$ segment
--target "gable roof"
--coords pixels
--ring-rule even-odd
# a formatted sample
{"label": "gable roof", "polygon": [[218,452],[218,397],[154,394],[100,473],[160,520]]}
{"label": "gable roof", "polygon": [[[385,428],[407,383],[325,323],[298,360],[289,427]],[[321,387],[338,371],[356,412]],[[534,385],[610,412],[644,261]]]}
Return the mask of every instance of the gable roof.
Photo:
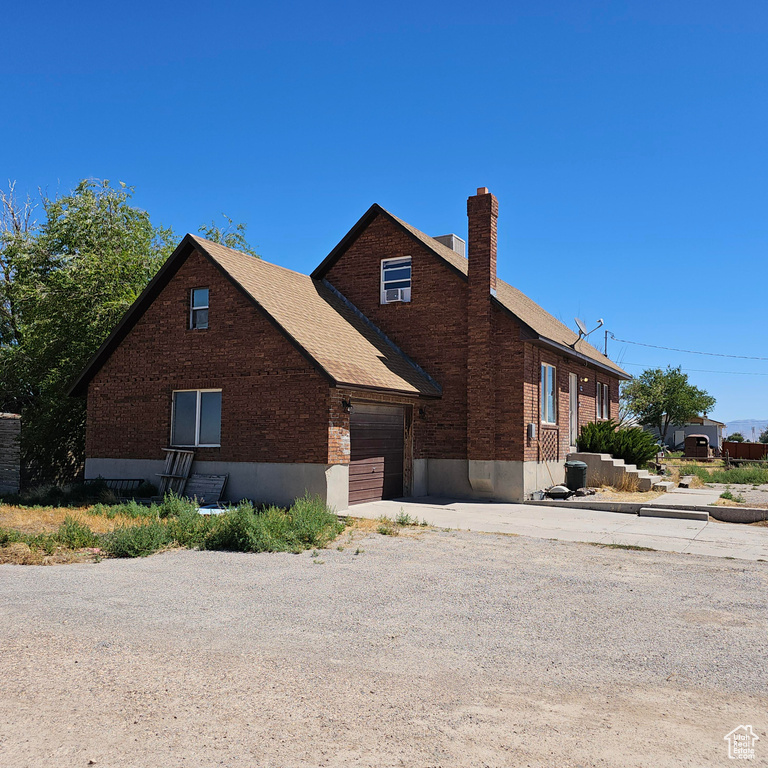
{"label": "gable roof", "polygon": [[[569,328],[516,288],[497,278],[497,287],[494,301],[499,307],[513,315],[523,328],[526,340],[538,342],[554,347],[560,352],[583,360],[606,370],[622,379],[632,378],[624,370]],[[379,215],[383,215],[409,236],[423,245],[437,256],[451,269],[466,281],[468,270],[468,260],[451,249],[402,220],[379,205],[374,203],[369,209],[313,272],[311,277],[321,280],[368,225]]]}
{"label": "gable roof", "polygon": [[70,394],[82,394],[93,377],[190,254],[196,250],[216,266],[288,339],[335,386],[394,391],[412,395],[441,396],[440,387],[355,308],[329,286],[310,277],[270,263],[202,238],[188,234],[130,309],[72,387]]}

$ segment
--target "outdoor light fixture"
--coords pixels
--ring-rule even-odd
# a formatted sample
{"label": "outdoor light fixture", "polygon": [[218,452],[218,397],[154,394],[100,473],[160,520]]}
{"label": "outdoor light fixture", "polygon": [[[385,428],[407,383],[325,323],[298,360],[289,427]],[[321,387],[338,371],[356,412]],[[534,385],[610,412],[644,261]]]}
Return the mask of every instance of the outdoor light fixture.
{"label": "outdoor light fixture", "polygon": [[421,406],[423,407],[420,407],[418,412],[421,419],[426,419],[427,410],[425,406]]}
{"label": "outdoor light fixture", "polygon": [[342,408],[345,413],[353,413],[353,407],[351,399],[346,399],[342,398]]}

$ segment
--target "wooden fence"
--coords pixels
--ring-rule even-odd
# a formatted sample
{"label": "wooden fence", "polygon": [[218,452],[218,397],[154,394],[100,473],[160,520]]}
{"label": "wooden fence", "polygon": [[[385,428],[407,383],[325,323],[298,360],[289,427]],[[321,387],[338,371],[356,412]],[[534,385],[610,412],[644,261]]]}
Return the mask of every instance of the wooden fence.
{"label": "wooden fence", "polygon": [[742,443],[738,442],[724,441],[722,445],[722,454],[730,459],[757,460],[761,460],[768,456],[768,444],[746,442]]}

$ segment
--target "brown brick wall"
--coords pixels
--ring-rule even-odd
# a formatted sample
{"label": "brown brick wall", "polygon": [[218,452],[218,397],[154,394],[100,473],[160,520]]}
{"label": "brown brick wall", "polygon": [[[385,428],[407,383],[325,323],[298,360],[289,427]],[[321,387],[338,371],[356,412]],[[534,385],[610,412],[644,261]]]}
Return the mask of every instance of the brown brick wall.
{"label": "brown brick wall", "polygon": [[[121,343],[88,387],[87,457],[162,459],[170,438],[171,397],[173,389],[222,388],[221,448],[198,448],[195,455],[199,460],[326,463],[328,456],[328,417],[329,389],[327,381],[261,313],[204,257],[194,252]],[[210,287],[209,329],[188,331],[189,292],[193,287]]]}
{"label": "brown brick wall", "polygon": [[468,244],[469,266],[467,288],[467,367],[469,373],[467,399],[467,455],[469,459],[490,460],[495,459],[495,393],[498,388],[505,389],[503,380],[497,383],[495,359],[497,351],[493,347],[492,294],[496,287],[496,261],[498,204],[494,195],[478,190],[478,194],[469,198],[467,202],[468,224]]}
{"label": "brown brick wall", "polygon": [[[525,358],[525,382],[524,386],[525,418],[524,426],[531,422],[536,424],[538,436],[545,454],[549,446],[554,446],[556,457],[548,455],[548,459],[563,461],[569,451],[569,416],[570,400],[569,389],[569,373],[576,373],[578,380],[579,392],[578,405],[579,427],[596,420],[596,390],[598,381],[609,385],[610,405],[610,414],[614,419],[618,414],[619,379],[615,378],[544,348],[527,343]],[[543,426],[540,417],[540,367],[543,362],[555,366],[557,373],[558,412],[556,428]],[[537,442],[526,439],[525,460],[538,460],[541,455]]]}
{"label": "brown brick wall", "polygon": [[[466,282],[447,267],[430,251],[413,240],[383,216],[378,216],[331,269],[326,278],[413,359],[442,385],[443,395],[440,400],[427,401],[427,418],[418,426],[414,458],[466,458],[466,402],[467,380],[466,337]],[[380,304],[380,271],[381,259],[412,256],[412,301],[407,303]]]}

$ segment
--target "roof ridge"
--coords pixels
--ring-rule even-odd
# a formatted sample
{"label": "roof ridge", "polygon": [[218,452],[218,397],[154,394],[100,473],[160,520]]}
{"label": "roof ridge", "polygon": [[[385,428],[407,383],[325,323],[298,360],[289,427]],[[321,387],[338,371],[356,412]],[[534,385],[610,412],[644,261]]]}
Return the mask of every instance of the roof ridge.
{"label": "roof ridge", "polygon": [[224,249],[232,253],[252,259],[261,264],[295,274],[305,278],[312,279],[310,275],[275,263],[267,260],[260,256],[255,256],[217,242],[188,233],[188,236],[197,242],[202,244],[211,245],[217,248]]}

